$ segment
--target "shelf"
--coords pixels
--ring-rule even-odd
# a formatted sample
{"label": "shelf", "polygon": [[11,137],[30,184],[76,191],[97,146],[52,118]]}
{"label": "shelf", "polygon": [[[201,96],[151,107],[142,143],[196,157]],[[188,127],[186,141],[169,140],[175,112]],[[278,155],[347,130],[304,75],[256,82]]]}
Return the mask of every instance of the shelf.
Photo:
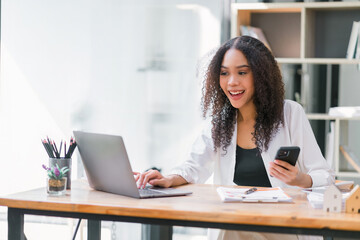
{"label": "shelf", "polygon": [[319,113],[309,113],[311,114],[306,114],[309,120],[360,120],[360,116],[352,117],[347,117],[331,116],[327,114]]}
{"label": "shelf", "polygon": [[333,8],[338,9],[347,9],[351,8],[356,7],[356,6],[360,8],[360,2],[308,2],[302,3],[298,2],[300,3],[233,3],[232,5],[232,9],[235,10],[239,9],[256,10],[279,11],[283,10],[285,11],[289,11],[289,9],[295,11],[301,11],[302,8],[323,9],[329,9]]}
{"label": "shelf", "polygon": [[276,58],[276,59],[278,63],[289,64],[303,64],[301,63],[310,64],[360,64],[360,59],[354,59],[336,58]]}
{"label": "shelf", "polygon": [[303,50],[305,58],[345,58],[347,50],[353,22],[359,20],[360,12],[360,6],[358,3],[349,8],[341,7],[337,8],[333,7],[329,8],[310,7],[304,9],[305,13],[304,28],[304,40],[305,47]]}
{"label": "shelf", "polygon": [[338,177],[355,177],[359,178],[360,177],[360,173],[356,172],[339,172],[335,175]]}
{"label": "shelf", "polygon": [[360,59],[345,59],[353,21],[359,21],[360,11],[360,2],[307,2],[305,3],[235,3],[231,5],[232,16],[231,33],[232,37],[240,36],[240,25],[250,25],[262,29],[268,41],[274,55],[279,63],[302,64],[302,63],[317,64],[360,64]]}

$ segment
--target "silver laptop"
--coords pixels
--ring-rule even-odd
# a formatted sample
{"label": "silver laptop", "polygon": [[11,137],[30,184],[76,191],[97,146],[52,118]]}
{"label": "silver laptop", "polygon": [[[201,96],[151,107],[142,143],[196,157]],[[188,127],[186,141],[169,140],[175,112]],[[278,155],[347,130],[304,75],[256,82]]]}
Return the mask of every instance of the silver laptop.
{"label": "silver laptop", "polygon": [[88,180],[90,186],[97,190],[138,198],[148,198],[159,197],[178,196],[190,194],[192,192],[179,190],[171,188],[152,188],[138,189],[135,181],[124,143],[123,138],[119,136],[100,134],[91,133],[79,131],[73,131],[86,173]]}

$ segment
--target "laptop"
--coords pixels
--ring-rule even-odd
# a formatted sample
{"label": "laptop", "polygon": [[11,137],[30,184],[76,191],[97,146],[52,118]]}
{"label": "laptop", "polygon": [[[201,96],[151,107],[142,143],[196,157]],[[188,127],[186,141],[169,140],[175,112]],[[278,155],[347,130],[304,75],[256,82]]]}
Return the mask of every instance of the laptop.
{"label": "laptop", "polygon": [[120,136],[92,133],[80,131],[74,131],[74,134],[90,187],[96,190],[137,198],[149,198],[160,197],[179,196],[191,194],[192,192],[170,188],[162,188],[148,187],[144,189],[138,189],[136,183],[124,143],[123,138]]}

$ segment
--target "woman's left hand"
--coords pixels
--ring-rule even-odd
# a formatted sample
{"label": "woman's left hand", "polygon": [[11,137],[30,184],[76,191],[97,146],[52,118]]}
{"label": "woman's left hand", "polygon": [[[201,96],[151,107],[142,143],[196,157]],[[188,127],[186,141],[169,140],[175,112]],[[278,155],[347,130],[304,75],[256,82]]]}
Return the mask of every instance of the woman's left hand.
{"label": "woman's left hand", "polygon": [[308,188],[312,186],[312,180],[310,176],[299,171],[298,167],[292,165],[284,161],[278,160],[273,161],[275,162],[270,162],[269,167],[269,172],[271,176],[275,177],[285,183],[289,185],[297,186],[305,188]]}

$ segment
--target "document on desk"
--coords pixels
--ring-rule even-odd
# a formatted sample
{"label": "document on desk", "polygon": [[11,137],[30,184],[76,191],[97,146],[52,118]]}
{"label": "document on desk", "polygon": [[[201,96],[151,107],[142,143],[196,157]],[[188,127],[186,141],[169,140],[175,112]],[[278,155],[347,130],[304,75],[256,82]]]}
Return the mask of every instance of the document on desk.
{"label": "document on desk", "polygon": [[283,191],[280,187],[272,188],[259,188],[255,191],[250,194],[244,193],[251,188],[235,188],[221,187],[217,187],[217,191],[220,197],[223,202],[292,202],[292,198]]}
{"label": "document on desk", "polygon": [[[307,193],[307,198],[310,204],[313,208],[323,208],[324,196],[324,194],[328,186],[322,186],[324,187],[306,188],[301,190],[306,193]],[[345,205],[346,199],[349,195],[351,190],[352,190],[354,185],[354,181],[352,181],[336,180],[335,185],[341,192],[342,196],[342,209],[345,209]]]}

